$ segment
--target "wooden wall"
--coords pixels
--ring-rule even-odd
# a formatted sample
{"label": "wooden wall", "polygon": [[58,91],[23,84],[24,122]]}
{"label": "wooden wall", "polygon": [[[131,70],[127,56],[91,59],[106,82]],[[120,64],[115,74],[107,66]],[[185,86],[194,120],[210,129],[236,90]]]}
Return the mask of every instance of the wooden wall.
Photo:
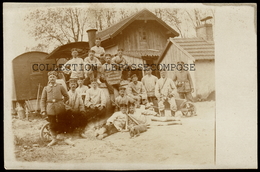
{"label": "wooden wall", "polygon": [[146,21],[139,20],[141,21],[135,21],[131,24],[119,34],[116,38],[116,40],[118,47],[122,48],[126,51],[133,50],[135,50],[154,49],[161,50],[165,47],[168,38],[166,32],[165,28],[164,28],[160,25],[154,21]]}
{"label": "wooden wall", "polygon": [[55,65],[55,60],[46,60],[47,53],[39,52],[30,52],[21,55],[15,58],[12,63],[14,84],[13,87],[15,88],[14,90],[13,97],[13,101],[26,100],[31,99],[35,99],[37,96],[38,86],[40,82],[41,86],[40,93],[42,92],[43,87],[47,85],[48,78],[47,75],[48,72],[47,69],[42,71],[34,72],[32,68],[34,63],[35,64],[49,64],[50,68],[54,63]]}

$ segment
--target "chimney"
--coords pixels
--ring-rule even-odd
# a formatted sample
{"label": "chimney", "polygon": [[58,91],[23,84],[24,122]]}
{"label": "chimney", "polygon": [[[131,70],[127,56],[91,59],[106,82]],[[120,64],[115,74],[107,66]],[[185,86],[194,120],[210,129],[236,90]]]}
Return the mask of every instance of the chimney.
{"label": "chimney", "polygon": [[88,35],[89,47],[89,48],[93,48],[91,47],[95,46],[96,34],[97,29],[89,29],[86,31]]}
{"label": "chimney", "polygon": [[206,23],[207,19],[208,20],[213,18],[210,16],[207,17],[202,19],[201,18],[201,22],[204,22],[204,24],[200,24],[202,25],[196,27],[196,31],[197,37],[203,38],[208,41],[213,41],[213,35],[212,24]]}

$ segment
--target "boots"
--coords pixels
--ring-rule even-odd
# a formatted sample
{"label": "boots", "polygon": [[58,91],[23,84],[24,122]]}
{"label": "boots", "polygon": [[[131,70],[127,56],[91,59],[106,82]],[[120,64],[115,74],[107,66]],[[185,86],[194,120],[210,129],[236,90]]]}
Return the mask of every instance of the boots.
{"label": "boots", "polygon": [[160,111],[159,115],[160,113],[160,117],[165,117],[165,111],[163,110],[161,111]]}
{"label": "boots", "polygon": [[52,141],[46,146],[51,146],[55,145],[58,141],[57,141],[56,137],[53,137]]}
{"label": "boots", "polygon": [[84,128],[81,128],[79,131],[79,136],[83,138],[87,138],[87,136],[83,133],[85,132]]}
{"label": "boots", "polygon": [[55,145],[58,141],[57,139],[57,135],[55,131],[50,131],[50,132],[52,139],[52,141],[46,146],[51,146]]}
{"label": "boots", "polygon": [[65,139],[64,142],[69,145],[74,146],[75,146],[75,143],[71,141],[71,138],[67,139]]}

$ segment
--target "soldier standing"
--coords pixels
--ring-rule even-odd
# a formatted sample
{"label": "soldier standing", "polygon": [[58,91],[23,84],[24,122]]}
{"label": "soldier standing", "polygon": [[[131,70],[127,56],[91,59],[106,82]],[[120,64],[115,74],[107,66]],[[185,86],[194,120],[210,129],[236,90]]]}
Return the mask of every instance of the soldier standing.
{"label": "soldier standing", "polygon": [[69,100],[69,96],[67,92],[64,87],[60,84],[56,83],[57,76],[57,72],[53,71],[52,71],[48,73],[48,81],[49,79],[48,85],[44,87],[41,98],[40,107],[41,105],[41,114],[44,115],[48,114],[48,119],[50,123],[50,132],[52,139],[52,141],[47,146],[51,146],[57,143],[57,139],[58,123],[58,115],[62,115],[65,111],[65,107],[64,102],[68,101]]}
{"label": "soldier standing", "polygon": [[193,85],[193,83],[189,72],[184,70],[183,69],[184,62],[183,61],[179,61],[178,63],[177,61],[177,71],[175,71],[175,74],[173,78],[173,82],[174,80],[175,82],[179,96],[181,99],[185,99],[186,97],[186,100],[193,102],[193,98],[191,94],[194,90]]}
{"label": "soldier standing", "polygon": [[105,55],[105,51],[103,47],[101,47],[101,40],[100,38],[96,38],[95,44],[97,44],[90,49],[95,51],[95,52],[94,56],[99,59],[102,64],[106,63],[105,62],[104,55]]}
{"label": "soldier standing", "polygon": [[84,73],[83,59],[78,57],[78,52],[76,48],[75,48],[71,49],[72,60],[71,58],[68,62],[66,62],[62,68],[62,71],[67,74],[71,74],[70,77],[70,78],[74,78],[83,77]]}
{"label": "soldier standing", "polygon": [[160,73],[161,77],[157,82],[155,88],[155,96],[157,97],[158,101],[158,106],[160,113],[164,115],[165,105],[164,107],[164,102],[167,101],[169,102],[171,111],[173,116],[177,110],[177,107],[176,102],[174,96],[174,89],[176,89],[176,87],[174,84],[173,80],[169,78],[167,78],[165,70],[161,70]]}

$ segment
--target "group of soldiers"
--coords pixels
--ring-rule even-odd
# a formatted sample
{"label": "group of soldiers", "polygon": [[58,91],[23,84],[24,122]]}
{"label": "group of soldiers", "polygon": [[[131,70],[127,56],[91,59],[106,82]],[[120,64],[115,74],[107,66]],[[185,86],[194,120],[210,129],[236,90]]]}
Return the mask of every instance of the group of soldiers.
{"label": "group of soldiers", "polygon": [[[114,57],[110,54],[106,54],[104,48],[100,46],[102,40],[98,39],[96,41],[96,45],[90,49],[88,55],[84,60],[78,57],[78,51],[74,47],[71,51],[72,59],[65,64],[62,71],[66,74],[70,75],[70,79],[68,81],[69,91],[65,89],[62,85],[57,83],[58,74],[55,70],[48,73],[48,85],[43,90],[41,98],[41,113],[44,115],[48,115],[48,119],[50,123],[50,132],[53,140],[48,144],[49,146],[54,145],[57,141],[58,114],[64,114],[65,111],[80,117],[77,122],[77,126],[81,129],[80,135],[85,138],[84,127],[90,118],[101,116],[106,113],[106,108],[107,100],[105,94],[101,88],[99,87],[101,83],[105,83],[110,95],[110,100],[115,108],[115,112],[119,112],[121,108],[133,107],[138,108],[142,105],[148,107],[152,106],[157,108],[159,113],[163,115],[165,107],[164,103],[168,101],[173,117],[177,109],[174,92],[175,92],[176,88],[180,98],[193,101],[191,93],[193,90],[193,84],[189,72],[181,69],[185,62],[180,61],[178,64],[179,69],[175,73],[174,78],[167,78],[167,70],[161,70],[159,80],[156,76],[152,75],[152,68],[148,67],[143,78],[139,82],[137,75],[133,74],[130,79],[127,76],[127,84],[122,85],[122,81],[129,72],[125,73],[128,62],[123,56],[123,49],[118,49],[117,56]],[[73,120],[68,117],[63,124],[64,127],[68,126],[67,123],[71,123]],[[116,66],[116,70],[110,70],[112,65]],[[115,97],[115,89],[120,94]],[[84,68],[82,71],[82,65]]]}

